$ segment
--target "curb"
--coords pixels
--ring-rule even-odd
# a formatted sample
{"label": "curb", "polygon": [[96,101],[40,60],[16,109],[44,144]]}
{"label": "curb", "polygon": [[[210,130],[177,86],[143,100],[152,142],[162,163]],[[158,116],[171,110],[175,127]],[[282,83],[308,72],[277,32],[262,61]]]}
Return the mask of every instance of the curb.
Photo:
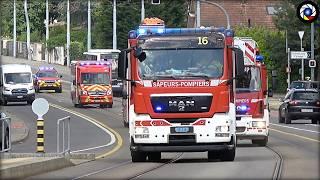
{"label": "curb", "polygon": [[9,179],[24,178],[28,176],[30,176],[55,170],[75,165],[70,161],[63,157],[60,157],[56,158],[50,158],[36,159],[39,161],[30,163],[26,162],[20,166],[12,167],[1,169],[1,179]]}

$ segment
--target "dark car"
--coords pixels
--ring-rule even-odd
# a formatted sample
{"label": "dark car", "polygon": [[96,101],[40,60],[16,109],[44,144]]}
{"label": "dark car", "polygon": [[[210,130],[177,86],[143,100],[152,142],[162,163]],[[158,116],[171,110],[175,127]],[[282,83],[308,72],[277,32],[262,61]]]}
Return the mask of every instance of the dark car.
{"label": "dark car", "polygon": [[[10,129],[9,124],[9,120],[5,117],[8,117],[4,114],[6,113],[0,112],[0,149],[2,152],[2,144],[4,147],[4,149],[8,149],[10,146],[10,135],[9,133]],[[2,142],[2,132],[4,137],[4,142]],[[4,129],[4,132],[3,134],[2,129]],[[4,125],[4,128],[3,127]]]}
{"label": "dark car", "polygon": [[314,89],[294,89],[290,91],[286,94],[285,98],[280,100],[282,103],[279,108],[279,123],[283,123],[290,124],[291,120],[302,119],[311,119],[313,124],[317,124],[319,122],[320,118],[320,94],[318,90]]}

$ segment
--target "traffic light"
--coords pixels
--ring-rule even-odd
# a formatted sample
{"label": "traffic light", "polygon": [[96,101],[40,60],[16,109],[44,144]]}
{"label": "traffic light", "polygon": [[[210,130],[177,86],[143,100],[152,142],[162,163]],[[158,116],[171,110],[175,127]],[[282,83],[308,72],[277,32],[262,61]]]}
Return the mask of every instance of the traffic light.
{"label": "traffic light", "polygon": [[158,5],[160,4],[160,0],[151,0],[151,4]]}

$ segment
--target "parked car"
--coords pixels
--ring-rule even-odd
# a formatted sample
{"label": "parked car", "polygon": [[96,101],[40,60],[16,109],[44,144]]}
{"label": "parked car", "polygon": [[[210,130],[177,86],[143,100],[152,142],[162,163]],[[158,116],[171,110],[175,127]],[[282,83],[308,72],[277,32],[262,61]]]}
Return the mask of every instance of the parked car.
{"label": "parked car", "polygon": [[286,90],[288,91],[292,89],[315,89],[319,90],[320,86],[320,82],[318,81],[293,81],[290,85],[290,87]]}
{"label": "parked car", "polygon": [[1,112],[0,113],[0,120],[1,118],[0,123],[0,149],[2,152],[2,133],[3,133],[2,131],[3,127],[1,126],[4,126],[4,131],[5,129],[3,136],[4,134],[4,149],[8,149],[10,145],[10,139],[9,135],[10,129],[9,124],[9,120],[5,119],[7,117],[5,113]]}
{"label": "parked car", "polygon": [[320,120],[320,94],[318,90],[314,89],[291,89],[286,95],[284,99],[279,99],[282,103],[279,108],[279,123],[283,123],[290,124],[291,120],[302,119],[311,119],[313,124],[317,124]]}
{"label": "parked car", "polygon": [[55,92],[60,93],[62,92],[62,85],[61,80],[62,76],[58,74],[58,73],[54,67],[39,67],[39,68],[35,75],[34,76],[34,85],[36,92],[40,92],[40,90],[55,90]]}

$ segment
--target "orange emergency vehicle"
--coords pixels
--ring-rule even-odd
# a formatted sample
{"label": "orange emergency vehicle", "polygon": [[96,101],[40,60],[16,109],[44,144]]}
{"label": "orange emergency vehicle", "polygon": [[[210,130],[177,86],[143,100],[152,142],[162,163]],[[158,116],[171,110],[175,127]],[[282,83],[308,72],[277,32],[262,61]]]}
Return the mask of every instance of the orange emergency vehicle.
{"label": "orange emergency vehicle", "polygon": [[269,129],[269,120],[268,95],[268,85],[267,70],[266,66],[263,62],[263,56],[259,55],[259,51],[257,43],[250,37],[235,37],[234,42],[234,46],[240,48],[243,52],[244,56],[245,72],[245,76],[241,80],[237,81],[236,88],[237,92],[236,107],[236,132],[238,140],[243,139],[251,139],[253,144],[257,144],[261,146],[266,146],[268,141]]}
{"label": "orange emergency vehicle", "polygon": [[233,30],[221,28],[166,28],[162,20],[155,18],[146,18],[138,29],[129,32],[128,49],[121,51],[119,58],[119,77],[126,80],[123,99],[124,125],[129,127],[131,157],[133,162],[146,161],[156,161],[161,159],[161,152],[208,152],[208,160],[219,159],[226,161],[234,161],[236,146],[235,121],[235,77],[241,75],[243,71],[243,55],[241,50],[233,47]]}
{"label": "orange emergency vehicle", "polygon": [[71,63],[71,74],[73,79],[71,87],[71,95],[72,101],[75,107],[80,107],[83,105],[98,104],[102,107],[112,107],[113,103],[112,90],[111,82],[112,78],[112,70],[110,62],[100,61],[78,61]]}

